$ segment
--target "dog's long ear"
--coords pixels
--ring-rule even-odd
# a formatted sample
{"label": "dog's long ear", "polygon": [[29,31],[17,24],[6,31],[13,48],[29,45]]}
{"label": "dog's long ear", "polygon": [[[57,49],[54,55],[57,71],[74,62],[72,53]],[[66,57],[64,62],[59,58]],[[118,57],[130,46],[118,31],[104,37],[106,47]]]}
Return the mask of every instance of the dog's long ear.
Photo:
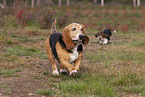
{"label": "dog's long ear", "polygon": [[67,28],[66,26],[63,30],[62,34],[62,38],[66,46],[66,49],[69,50],[73,48],[74,46],[74,44],[71,38],[70,37],[70,33],[68,29]]}
{"label": "dog's long ear", "polygon": [[[89,43],[89,37],[85,35],[83,40],[82,41],[83,44],[86,45]],[[85,31],[85,27],[86,26],[82,25],[82,31],[84,35],[85,33],[84,34]]]}
{"label": "dog's long ear", "polygon": [[88,36],[84,36],[84,39],[82,41],[83,44],[86,45],[89,43],[89,37]]}

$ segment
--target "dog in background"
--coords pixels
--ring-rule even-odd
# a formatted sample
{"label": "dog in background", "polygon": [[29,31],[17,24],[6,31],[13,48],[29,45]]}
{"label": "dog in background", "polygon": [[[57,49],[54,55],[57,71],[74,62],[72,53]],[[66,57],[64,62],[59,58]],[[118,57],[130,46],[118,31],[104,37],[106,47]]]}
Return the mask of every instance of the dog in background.
{"label": "dog in background", "polygon": [[116,30],[110,29],[106,29],[102,31],[97,33],[95,36],[95,37],[99,38],[100,42],[100,44],[108,44],[106,43],[111,42],[111,39],[110,38],[112,34],[112,31],[114,31],[114,33],[117,33]]}
{"label": "dog in background", "polygon": [[85,27],[83,25],[76,23],[72,23],[64,28],[62,32],[62,33],[57,32],[56,29],[56,20],[52,23],[51,30],[51,34],[46,41],[45,44],[46,49],[48,58],[50,62],[52,65],[52,74],[55,75],[59,75],[59,74],[56,63],[55,62],[55,58],[60,64],[60,73],[67,73],[67,69],[69,71],[69,75],[71,76],[75,76],[77,73],[79,69],[79,65],[80,66],[83,54],[83,46],[89,43],[89,37],[84,34]]}

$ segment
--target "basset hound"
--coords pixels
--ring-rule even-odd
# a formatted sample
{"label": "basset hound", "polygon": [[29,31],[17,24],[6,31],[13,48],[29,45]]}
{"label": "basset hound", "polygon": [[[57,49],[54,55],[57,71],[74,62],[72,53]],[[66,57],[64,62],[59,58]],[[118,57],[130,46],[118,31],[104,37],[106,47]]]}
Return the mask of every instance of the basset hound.
{"label": "basset hound", "polygon": [[116,30],[110,29],[106,29],[102,31],[97,33],[95,36],[98,38],[99,38],[100,42],[100,44],[108,44],[106,43],[111,42],[111,39],[110,38],[112,34],[112,31],[114,31],[114,33],[117,33]]}
{"label": "basset hound", "polygon": [[[49,60],[52,65],[52,74],[55,75],[59,75],[59,72],[60,70],[60,73],[67,73],[67,69],[69,71],[69,75],[72,76],[76,76],[77,73],[79,69],[79,65],[80,66],[83,54],[83,45],[84,45],[88,44],[89,40],[89,37],[85,35],[84,31],[85,29],[83,25],[76,23],[72,23],[64,28],[62,32],[62,33],[57,32],[56,29],[56,22],[55,20],[52,24],[51,29],[51,33],[52,33],[48,38],[45,43],[47,54]],[[60,68],[58,72],[56,62],[55,64],[55,59],[57,60],[60,65]]]}

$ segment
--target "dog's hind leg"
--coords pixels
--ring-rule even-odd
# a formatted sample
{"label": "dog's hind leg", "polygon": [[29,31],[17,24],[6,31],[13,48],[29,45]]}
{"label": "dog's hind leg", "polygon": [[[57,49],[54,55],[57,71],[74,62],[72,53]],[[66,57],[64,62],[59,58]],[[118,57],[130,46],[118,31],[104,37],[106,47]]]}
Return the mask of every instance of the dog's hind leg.
{"label": "dog's hind leg", "polygon": [[100,40],[100,44],[103,44],[103,42],[104,41]]}
{"label": "dog's hind leg", "polygon": [[52,74],[55,75],[59,75],[58,69],[57,68],[57,64],[55,63],[55,59],[52,53],[52,51],[49,43],[49,39],[47,39],[45,43],[47,54],[49,60],[52,65]]}

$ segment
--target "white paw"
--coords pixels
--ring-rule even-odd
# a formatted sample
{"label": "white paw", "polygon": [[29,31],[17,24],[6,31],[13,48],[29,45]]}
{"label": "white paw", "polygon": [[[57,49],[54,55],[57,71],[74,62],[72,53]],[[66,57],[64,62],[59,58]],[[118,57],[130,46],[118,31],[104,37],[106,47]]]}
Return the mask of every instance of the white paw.
{"label": "white paw", "polygon": [[100,40],[100,44],[103,44],[102,40],[101,42]]}
{"label": "white paw", "polygon": [[74,70],[70,72],[70,76],[72,73],[77,73],[77,70]]}
{"label": "white paw", "polygon": [[53,74],[51,75],[59,75],[59,73],[57,69],[51,73]]}
{"label": "white paw", "polygon": [[67,73],[67,70],[61,69],[60,68],[60,73]]}
{"label": "white paw", "polygon": [[105,43],[107,42],[103,43],[105,45],[108,43]]}

